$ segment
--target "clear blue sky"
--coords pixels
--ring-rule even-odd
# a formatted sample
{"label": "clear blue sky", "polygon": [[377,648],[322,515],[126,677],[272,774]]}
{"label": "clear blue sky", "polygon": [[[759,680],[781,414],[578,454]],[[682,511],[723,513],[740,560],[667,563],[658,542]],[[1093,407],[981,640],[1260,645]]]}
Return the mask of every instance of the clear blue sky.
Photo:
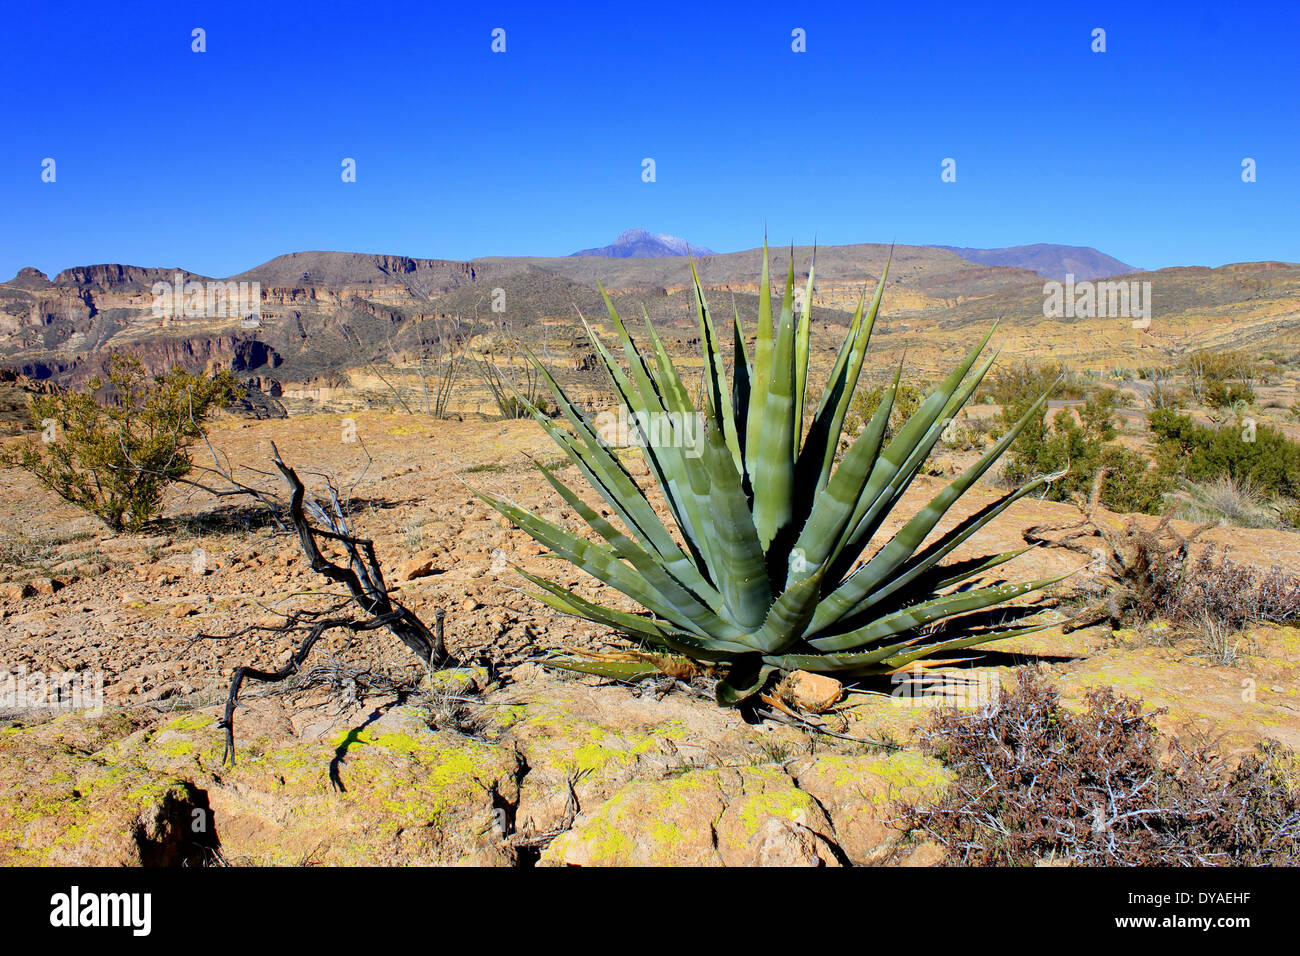
{"label": "clear blue sky", "polygon": [[[0,40],[0,106],[7,121],[0,153],[0,277],[29,264],[49,273],[97,261],[180,267],[211,275],[231,275],[285,252],[324,249],[461,259],[484,255],[564,255],[640,225],[727,252],[757,245],[765,223],[773,240],[834,244],[875,241],[990,247],[1045,242],[1090,245],[1142,268],[1300,257],[1300,3],[721,3],[483,4],[318,2],[304,12],[264,0],[257,3],[31,3],[7,8]],[[1089,50],[1094,27],[1107,29],[1107,53]],[[1240,181],[1244,157],[1257,160],[1258,182]],[[207,53],[190,52],[194,27],[206,29]],[[357,160],[357,183],[340,181],[344,157]],[[657,160],[657,182],[641,182],[642,158]],[[806,29],[807,53],[791,52],[791,30]],[[941,183],[940,162],[957,160],[957,182]],[[507,53],[489,51],[495,27],[506,29]],[[56,159],[56,183],[40,181],[44,158]]]}

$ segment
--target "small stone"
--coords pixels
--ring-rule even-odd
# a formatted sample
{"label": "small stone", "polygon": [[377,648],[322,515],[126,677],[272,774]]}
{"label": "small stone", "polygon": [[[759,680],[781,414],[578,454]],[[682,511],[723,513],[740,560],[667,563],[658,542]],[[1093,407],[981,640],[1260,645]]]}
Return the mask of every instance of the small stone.
{"label": "small stone", "polygon": [[29,584],[25,582],[7,582],[0,585],[0,599],[11,600],[21,600],[31,596],[36,593],[35,589]]}
{"label": "small stone", "polygon": [[843,694],[843,686],[839,681],[829,677],[800,670],[796,670],[787,675],[778,686],[777,691],[779,697],[801,710],[813,713],[823,713],[840,700]]}
{"label": "small stone", "polygon": [[433,557],[423,552],[401,564],[398,569],[398,578],[402,581],[409,581],[440,572],[434,566]]}

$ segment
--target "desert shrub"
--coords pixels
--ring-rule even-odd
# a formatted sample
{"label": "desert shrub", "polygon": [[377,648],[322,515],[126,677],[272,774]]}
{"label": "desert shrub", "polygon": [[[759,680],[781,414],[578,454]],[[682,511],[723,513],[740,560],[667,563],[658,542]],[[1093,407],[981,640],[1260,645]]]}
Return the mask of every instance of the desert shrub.
{"label": "desert shrub", "polygon": [[1221,477],[1200,483],[1191,483],[1188,488],[1190,499],[1180,512],[1180,516],[1196,522],[1214,521],[1246,528],[1262,528],[1274,526],[1278,521],[1270,512],[1266,501],[1248,481],[1238,481],[1231,477]]}
{"label": "desert shrub", "polygon": [[1228,391],[1228,383],[1238,382],[1254,397],[1249,388],[1253,383],[1255,376],[1255,362],[1250,356],[1240,350],[1223,350],[1199,349],[1185,356],[1180,366],[1195,397],[1199,401],[1208,403],[1212,393],[1217,397],[1226,398]]}
{"label": "desert shrub", "polygon": [[1079,399],[1085,395],[1085,385],[1079,376],[1058,362],[1038,363],[1025,359],[991,371],[977,393],[976,401],[1007,406],[1017,406],[1026,408],[1045,393],[1050,398]]}
{"label": "desert shrub", "polygon": [[1185,571],[1176,575],[1174,586],[1170,587],[1158,611],[1159,615],[1174,624],[1190,623],[1200,618],[1207,618],[1237,628],[1256,622],[1289,624],[1300,621],[1300,578],[1277,565],[1262,573],[1253,566],[1231,560],[1223,548],[1211,545],[1204,549]]}
{"label": "desert shrub", "polygon": [[[1162,508],[1163,496],[1174,487],[1168,469],[1152,468],[1145,456],[1117,444],[1108,444],[1117,434],[1112,415],[1114,392],[1105,388],[1089,395],[1079,412],[1079,420],[1068,410],[1059,410],[1048,425],[1045,409],[1041,409],[1010,449],[1003,473],[1007,482],[1018,483],[1035,474],[1064,474],[1052,481],[1043,494],[1051,500],[1067,501],[1088,493],[1098,474],[1103,474],[1099,500],[1109,508],[1123,512],[1157,513]],[[1015,406],[1004,406],[1003,415],[1015,414]]]}
{"label": "desert shrub", "polygon": [[1228,408],[1236,406],[1239,402],[1245,404],[1250,404],[1254,402],[1256,397],[1254,390],[1248,385],[1241,383],[1228,383],[1217,379],[1207,382],[1203,399],[1207,405],[1216,408]]}
{"label": "desert shrub", "polygon": [[1147,414],[1148,424],[1157,443],[1157,456],[1171,469],[1177,469],[1191,481],[1206,481],[1228,477],[1240,483],[1248,483],[1260,493],[1272,495],[1300,496],[1300,443],[1290,440],[1278,430],[1266,424],[1257,424],[1251,429],[1239,424],[1215,428],[1198,424],[1188,415],[1179,414],[1168,409],[1158,409]]}
{"label": "desert shrub", "polygon": [[853,432],[870,420],[888,394],[893,393],[893,403],[885,429],[885,439],[891,438],[906,421],[919,409],[930,389],[926,383],[911,383],[900,382],[895,390],[892,385],[881,384],[860,389],[855,393],[846,417],[846,430]]}
{"label": "desert shrub", "polygon": [[961,451],[966,451],[983,448],[987,445],[986,434],[986,426],[965,417],[961,417],[953,420],[941,435],[941,444],[945,447]]}
{"label": "desert shrub", "polygon": [[212,409],[237,398],[241,390],[227,370],[210,377],[176,368],[150,381],[138,357],[113,356],[107,380],[91,378],[83,391],[62,391],[33,397],[29,405],[32,422],[42,433],[42,441],[30,440],[5,457],[5,463],[24,468],[61,497],[99,517],[111,530],[137,530],[161,511],[161,497],[167,486],[188,474],[193,464],[187,449],[203,435],[203,425]]}
{"label": "desert shrub", "polygon": [[1104,472],[1100,500],[1109,508],[1117,512],[1153,514],[1159,513],[1164,506],[1166,496],[1174,487],[1174,482],[1166,470],[1152,466],[1145,455],[1118,445],[1104,445],[1101,449],[1096,472]]}
{"label": "desert shrub", "polygon": [[1095,517],[1096,486],[1092,498],[1081,519],[1072,523],[1032,526],[1023,532],[1026,542],[1060,547],[1092,557],[1092,579],[1081,588],[1082,599],[1095,601],[1094,614],[1079,616],[1091,620],[1104,619],[1117,626],[1163,620],[1177,627],[1190,627],[1205,617],[1237,630],[1253,622],[1288,624],[1300,620],[1300,578],[1276,566],[1263,573],[1253,566],[1231,560],[1222,548],[1206,547],[1195,559],[1192,555],[1192,545],[1211,525],[1202,525],[1185,535],[1172,526],[1169,513],[1149,530],[1132,518],[1119,530]]}
{"label": "desert shrub", "polygon": [[1189,394],[1186,389],[1163,382],[1155,382],[1144,397],[1147,407],[1152,409],[1163,408],[1181,409],[1186,406]]}
{"label": "desert shrub", "polygon": [[1118,393],[1112,389],[1099,389],[1086,396],[1084,403],[1079,412],[1080,419],[1085,429],[1103,441],[1113,440],[1118,432],[1112,419]]}
{"label": "desert shrub", "polygon": [[1142,366],[1137,369],[1137,376],[1140,380],[1147,381],[1166,381],[1173,377],[1175,370],[1170,366]]}
{"label": "desert shrub", "polygon": [[981,865],[1032,865],[1045,859],[1076,865],[1294,865],[1300,861],[1300,792],[1289,783],[1295,756],[1276,743],[1263,746],[1232,768],[1204,742],[1186,749],[1179,740],[1164,741],[1140,701],[1105,688],[1090,691],[1081,714],[1062,707],[1057,691],[1027,668],[1021,671],[1016,688],[974,714],[946,707],[918,734],[924,746],[956,772],[957,782],[938,803],[908,807],[907,822],[945,846],[954,862]]}
{"label": "desert shrub", "polygon": [[1174,385],[1173,380],[1177,370],[1170,366],[1151,366],[1138,369],[1138,378],[1151,384],[1145,391],[1139,390],[1148,408],[1182,408],[1187,402],[1190,393],[1186,388]]}

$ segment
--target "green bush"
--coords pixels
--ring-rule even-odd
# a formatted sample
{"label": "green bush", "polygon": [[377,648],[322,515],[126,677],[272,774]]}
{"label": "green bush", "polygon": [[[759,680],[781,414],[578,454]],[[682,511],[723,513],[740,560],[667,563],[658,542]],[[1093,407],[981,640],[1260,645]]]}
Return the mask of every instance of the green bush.
{"label": "green bush", "polygon": [[1229,408],[1234,406],[1239,402],[1246,404],[1252,404],[1255,400],[1255,392],[1249,385],[1238,383],[1229,383],[1216,379],[1208,381],[1205,389],[1204,400],[1207,405],[1216,408]]}
{"label": "green bush", "polygon": [[1237,350],[1223,350],[1199,349],[1186,356],[1179,364],[1197,401],[1213,404],[1217,401],[1230,406],[1236,398],[1229,399],[1229,383],[1240,383],[1237,394],[1238,399],[1250,394],[1248,401],[1253,401],[1253,391],[1250,387],[1255,379],[1255,362],[1248,354]]}
{"label": "green bush", "polygon": [[42,441],[30,440],[0,461],[23,468],[60,496],[100,518],[112,530],[138,530],[161,510],[161,496],[168,485],[188,474],[193,465],[187,448],[203,434],[203,424],[213,408],[239,397],[241,390],[228,370],[209,378],[177,367],[150,382],[138,357],[113,356],[107,381],[93,377],[82,391],[61,391],[33,398],[29,406],[33,424],[42,434]]}
{"label": "green bush", "polygon": [[885,430],[885,439],[892,438],[920,407],[929,392],[929,386],[925,384],[912,384],[900,382],[895,390],[892,385],[881,384],[855,392],[846,420],[848,430],[854,431],[871,420],[884,399],[893,391],[893,403]]}
{"label": "green bush", "polygon": [[[1110,389],[1101,389],[1088,396],[1079,412],[1079,421],[1069,409],[1059,410],[1048,425],[1045,408],[1026,426],[1008,454],[1003,477],[1012,484],[1019,484],[1037,474],[1055,474],[1068,469],[1065,474],[1051,483],[1043,494],[1051,500],[1067,501],[1090,492],[1099,470],[1106,471],[1100,490],[1100,500],[1106,507],[1119,512],[1158,513],[1161,509],[1164,495],[1173,489],[1173,482],[1167,469],[1152,468],[1144,455],[1110,442],[1118,435],[1112,416],[1115,392]],[[1003,421],[1025,411],[1015,406],[1003,406]]]}
{"label": "green bush", "polygon": [[1157,409],[1148,414],[1148,423],[1158,443],[1157,454],[1170,470],[1178,469],[1191,481],[1204,481],[1227,477],[1250,485],[1259,492],[1270,495],[1300,496],[1300,443],[1291,440],[1271,426],[1260,424],[1253,427],[1240,423],[1219,428],[1213,428],[1195,423],[1191,416],[1177,413],[1168,409]]}
{"label": "green bush", "polygon": [[1062,398],[1076,400],[1084,397],[1085,389],[1078,377],[1059,363],[1034,363],[1027,359],[1003,368],[995,369],[987,378],[977,395],[978,402],[1026,408],[1045,393],[1052,399]]}

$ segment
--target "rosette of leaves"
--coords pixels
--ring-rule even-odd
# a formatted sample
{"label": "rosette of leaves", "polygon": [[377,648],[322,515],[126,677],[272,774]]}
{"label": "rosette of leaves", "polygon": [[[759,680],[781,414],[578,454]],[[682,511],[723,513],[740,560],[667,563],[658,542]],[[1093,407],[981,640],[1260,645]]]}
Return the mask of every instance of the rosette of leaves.
{"label": "rosette of leaves", "polygon": [[[767,251],[764,247],[755,348],[750,352],[738,313],[732,324],[734,371],[728,382],[727,361],[693,261],[691,267],[704,363],[703,391],[697,404],[647,316],[644,348],[637,345],[602,287],[601,291],[626,364],[621,364],[588,323],[588,333],[658,488],[658,506],[548,370],[531,355],[566,425],[533,408],[533,415],[612,512],[609,519],[539,463],[546,479],[593,533],[576,534],[501,498],[484,494],[483,499],[550,551],[637,602],[645,612],[632,613],[588,600],[570,589],[520,569],[549,607],[613,628],[656,653],[671,652],[720,670],[718,703],[732,706],[757,694],[780,673],[798,669],[849,678],[893,672],[926,658],[1040,629],[1010,626],[1034,609],[1005,603],[1060,579],[979,584],[990,572],[1027,549],[949,562],[945,559],[1004,510],[1048,480],[1041,476],[985,505],[938,535],[934,531],[964,493],[998,460],[1044,403],[1046,394],[971,466],[887,537],[881,531],[949,423],[977,389],[996,356],[981,359],[992,329],[890,438],[886,433],[902,366],[875,412],[841,457],[836,452],[880,307],[888,263],[869,305],[864,292],[815,409],[808,395],[810,308],[795,313],[793,257],[775,323]],[[646,665],[573,662],[572,669],[625,677]],[[811,304],[814,269],[810,268],[803,302]]]}

